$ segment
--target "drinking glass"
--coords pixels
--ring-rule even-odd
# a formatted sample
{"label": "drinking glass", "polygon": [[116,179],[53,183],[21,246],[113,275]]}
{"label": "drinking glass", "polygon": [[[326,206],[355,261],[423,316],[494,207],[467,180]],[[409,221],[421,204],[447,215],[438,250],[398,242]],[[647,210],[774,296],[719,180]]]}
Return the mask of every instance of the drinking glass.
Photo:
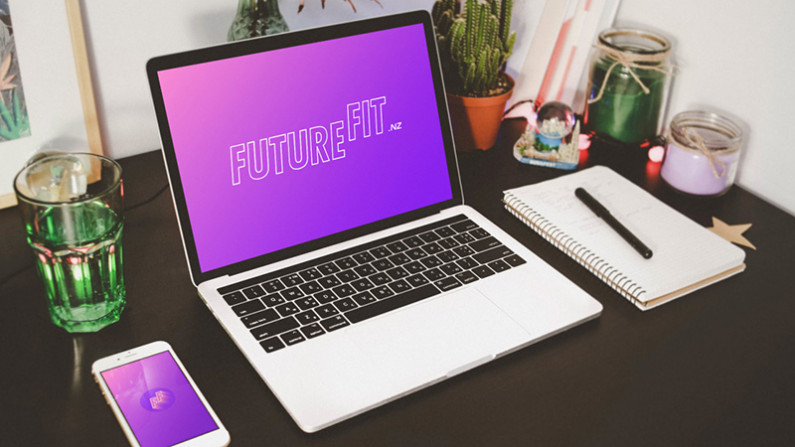
{"label": "drinking glass", "polygon": [[99,155],[84,153],[61,153],[42,156],[32,161],[17,174],[14,185],[29,244],[33,251],[36,267],[46,292],[49,315],[53,323],[69,332],[95,332],[117,321],[125,305],[125,290],[122,265],[123,195],[121,168],[117,162]]}

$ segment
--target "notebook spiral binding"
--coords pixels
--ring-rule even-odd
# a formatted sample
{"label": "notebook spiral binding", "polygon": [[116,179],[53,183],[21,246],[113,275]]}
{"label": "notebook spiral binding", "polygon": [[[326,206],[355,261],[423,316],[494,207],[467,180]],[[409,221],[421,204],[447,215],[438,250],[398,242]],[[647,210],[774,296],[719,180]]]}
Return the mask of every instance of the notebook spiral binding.
{"label": "notebook spiral binding", "polygon": [[554,225],[554,224],[511,194],[506,194],[503,200],[506,210],[515,216],[553,245],[562,251],[623,296],[636,303],[642,303],[641,296],[647,292],[641,287],[600,257]]}

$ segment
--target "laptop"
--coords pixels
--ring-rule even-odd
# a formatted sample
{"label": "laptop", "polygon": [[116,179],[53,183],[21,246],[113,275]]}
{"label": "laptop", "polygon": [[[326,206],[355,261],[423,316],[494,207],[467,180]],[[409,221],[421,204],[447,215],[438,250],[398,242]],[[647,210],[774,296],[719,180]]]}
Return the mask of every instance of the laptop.
{"label": "laptop", "polygon": [[147,68],[169,178],[191,276],[204,302],[302,431],[314,432],[471,369],[598,316],[602,308],[599,303],[479,213],[464,204],[432,24],[428,12],[419,11],[250,40],[153,58]]}

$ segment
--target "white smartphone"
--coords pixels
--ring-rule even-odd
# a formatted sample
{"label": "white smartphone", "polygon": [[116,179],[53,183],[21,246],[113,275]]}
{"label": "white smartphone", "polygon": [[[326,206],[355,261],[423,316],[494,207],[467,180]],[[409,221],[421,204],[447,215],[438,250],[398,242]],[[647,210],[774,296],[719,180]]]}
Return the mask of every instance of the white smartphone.
{"label": "white smartphone", "polygon": [[167,446],[194,447],[226,447],[230,441],[229,434],[192,379],[168,343],[158,341],[98,360],[92,364],[92,372],[106,400],[119,421],[129,441],[134,447]]}

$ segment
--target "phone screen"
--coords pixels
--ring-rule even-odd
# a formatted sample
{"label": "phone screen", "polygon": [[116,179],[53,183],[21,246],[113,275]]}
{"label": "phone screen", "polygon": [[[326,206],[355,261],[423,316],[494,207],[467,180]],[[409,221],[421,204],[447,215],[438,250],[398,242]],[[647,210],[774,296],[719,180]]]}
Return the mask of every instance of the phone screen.
{"label": "phone screen", "polygon": [[101,372],[102,376],[140,445],[144,447],[171,446],[199,436],[217,429],[217,425],[170,353],[166,351],[111,369]]}

